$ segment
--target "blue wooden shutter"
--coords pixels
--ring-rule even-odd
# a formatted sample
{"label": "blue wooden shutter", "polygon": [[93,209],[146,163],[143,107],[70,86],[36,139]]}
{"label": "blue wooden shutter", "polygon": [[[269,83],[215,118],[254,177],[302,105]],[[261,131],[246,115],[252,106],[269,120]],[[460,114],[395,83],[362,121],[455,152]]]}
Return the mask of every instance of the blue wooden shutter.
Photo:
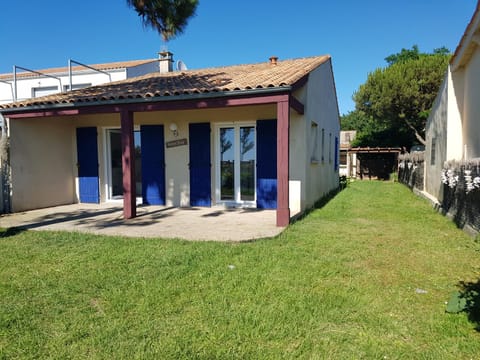
{"label": "blue wooden shutter", "polygon": [[335,137],[335,158],[334,169],[335,171],[338,170],[339,162],[339,142],[338,137]]}
{"label": "blue wooden shutter", "polygon": [[97,135],[97,128],[95,127],[76,128],[77,154],[77,161],[79,184],[79,199],[81,203],[99,203],[99,193],[98,158]]}
{"label": "blue wooden shutter", "polygon": [[164,138],[164,129],[163,125],[143,125],[140,127],[141,143],[142,184],[142,195],[143,203],[149,205],[165,205],[165,161]]}
{"label": "blue wooden shutter", "polygon": [[189,140],[190,162],[190,206],[211,206],[211,182],[210,129],[210,123],[194,123],[189,125]]}
{"label": "blue wooden shutter", "polygon": [[273,209],[277,208],[277,120],[262,120],[257,122],[257,208]]}

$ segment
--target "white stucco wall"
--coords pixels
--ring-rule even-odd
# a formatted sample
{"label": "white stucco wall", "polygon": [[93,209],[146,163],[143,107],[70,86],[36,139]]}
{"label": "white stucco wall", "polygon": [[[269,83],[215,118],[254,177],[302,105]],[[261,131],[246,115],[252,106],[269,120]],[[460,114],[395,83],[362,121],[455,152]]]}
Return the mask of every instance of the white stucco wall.
{"label": "white stucco wall", "polygon": [[[440,177],[442,168],[444,163],[447,159],[447,135],[448,137],[447,126],[448,118],[447,116],[449,107],[448,100],[448,90],[451,85],[449,73],[447,73],[441,86],[439,92],[433,105],[426,125],[426,141],[425,164],[425,177],[424,182],[426,191],[437,199],[441,201],[441,184]],[[434,157],[432,160],[432,152],[434,152]],[[433,144],[435,149],[431,148]]]}
{"label": "white stucco wall", "polygon": [[448,102],[447,111],[446,132],[447,130],[446,139],[447,139],[445,160],[461,160],[464,156],[464,151],[463,120],[464,94],[465,90],[464,85],[465,74],[464,69],[460,69],[453,73],[452,73],[450,65],[447,72],[448,80],[448,85],[447,94],[444,95]]}
{"label": "white stucco wall", "polygon": [[466,147],[466,159],[468,159],[480,157],[480,103],[479,99],[480,89],[480,50],[476,47],[473,54],[465,68],[465,75],[464,112],[463,116],[464,122],[463,131],[464,143]]}
{"label": "white stucco wall", "polygon": [[[17,100],[20,101],[33,97],[33,88],[48,87],[56,87],[60,90],[60,81],[54,78],[38,76],[32,74],[33,77],[17,77]],[[88,69],[74,72],[72,76],[73,87],[76,84],[86,84],[97,85],[110,82],[110,79],[106,74],[92,71]],[[0,83],[0,103],[8,103],[12,102],[12,93],[11,88],[8,84]],[[126,79],[126,69],[117,69],[109,71],[112,81],[116,81]],[[57,74],[57,73],[48,74],[57,77],[61,80],[61,92],[65,86],[69,86],[69,79],[68,72],[67,72]],[[9,81],[12,81],[13,75]]]}
{"label": "white stucco wall", "polygon": [[10,155],[12,190],[12,212],[71,203],[75,201],[75,179],[72,149],[72,124],[70,118],[47,118],[45,119],[20,119],[10,122]]}
{"label": "white stucco wall", "polygon": [[[339,140],[340,132],[340,124],[337,99],[331,61],[329,60],[311,73],[307,85],[307,95],[305,105],[304,125],[306,133],[307,144],[308,144],[304,159],[306,165],[305,180],[305,200],[302,206],[302,210],[313,206],[315,202],[328,193],[338,187],[339,179],[339,174],[338,169],[335,169],[335,157],[338,156],[335,152],[335,137]],[[315,136],[311,136],[314,131],[318,132],[316,138],[317,144],[316,148],[314,142]],[[324,134],[323,145],[322,144],[322,129]],[[316,158],[317,161],[312,161],[312,156]],[[312,154],[316,151],[316,155]]]}

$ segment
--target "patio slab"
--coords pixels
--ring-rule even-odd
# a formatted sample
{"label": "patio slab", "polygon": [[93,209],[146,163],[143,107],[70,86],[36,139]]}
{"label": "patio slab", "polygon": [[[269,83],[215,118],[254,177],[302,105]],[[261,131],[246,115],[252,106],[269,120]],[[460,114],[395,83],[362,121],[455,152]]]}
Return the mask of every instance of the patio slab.
{"label": "patio slab", "polygon": [[277,235],[285,229],[276,225],[276,211],[272,210],[244,209],[234,209],[222,207],[200,208],[195,207],[183,208],[159,206],[137,206],[137,217],[133,219],[123,220],[122,204],[104,203],[106,204],[79,204],[65,205],[4,215],[0,216],[0,227],[4,228],[15,227],[36,230],[50,230],[73,231],[107,235],[116,235],[132,237],[150,237],[177,238],[189,240],[239,241],[245,241]]}

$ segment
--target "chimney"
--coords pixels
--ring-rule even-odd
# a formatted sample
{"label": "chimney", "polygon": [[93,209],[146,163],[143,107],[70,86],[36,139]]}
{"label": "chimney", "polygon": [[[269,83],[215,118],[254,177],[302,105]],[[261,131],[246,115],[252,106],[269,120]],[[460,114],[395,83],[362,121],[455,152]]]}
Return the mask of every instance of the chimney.
{"label": "chimney", "polygon": [[174,71],[173,70],[173,62],[174,64],[173,57],[173,53],[172,53],[168,51],[162,51],[160,52],[159,53],[159,69],[160,73],[165,73]]}
{"label": "chimney", "polygon": [[273,65],[277,65],[278,57],[276,56],[272,56],[268,59],[270,60],[270,64]]}

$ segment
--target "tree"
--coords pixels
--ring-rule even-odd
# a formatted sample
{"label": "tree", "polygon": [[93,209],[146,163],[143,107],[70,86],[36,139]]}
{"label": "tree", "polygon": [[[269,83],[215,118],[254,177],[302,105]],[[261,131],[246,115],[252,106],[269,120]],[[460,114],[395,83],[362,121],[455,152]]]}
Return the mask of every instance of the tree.
{"label": "tree", "polygon": [[194,15],[199,2],[198,0],[127,0],[128,6],[132,7],[142,19],[144,26],[153,28],[155,30],[161,35],[163,41],[166,42],[174,38],[178,35],[184,32],[189,19]]}
{"label": "tree", "polygon": [[419,49],[417,45],[413,45],[411,50],[402,48],[400,53],[392,54],[385,58],[385,61],[390,65],[392,65],[396,63],[404,62],[410,60],[415,60],[419,58],[420,54]]}
{"label": "tree", "polygon": [[[385,68],[380,68],[369,74],[366,83],[360,86],[358,90],[354,95],[356,110],[375,120],[380,128],[399,130],[410,133],[420,144],[425,144],[425,127],[429,112],[442,82],[449,60],[448,49],[444,48],[435,49],[432,54],[419,53],[418,47],[413,46],[412,50],[403,49],[400,53],[391,55],[385,59],[390,65]],[[397,144],[401,146],[411,146],[411,144]]]}

